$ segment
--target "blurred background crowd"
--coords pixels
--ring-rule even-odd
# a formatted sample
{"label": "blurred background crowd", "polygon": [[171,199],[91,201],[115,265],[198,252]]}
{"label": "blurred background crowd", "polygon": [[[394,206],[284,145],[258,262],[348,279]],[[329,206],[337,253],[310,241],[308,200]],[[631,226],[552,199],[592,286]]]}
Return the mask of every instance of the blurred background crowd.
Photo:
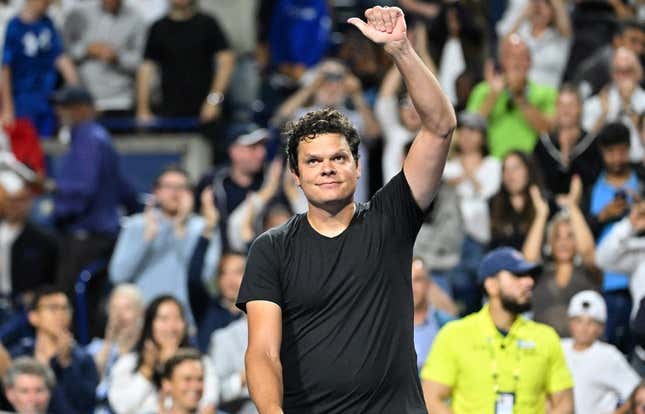
{"label": "blurred background crowd", "polygon": [[[355,200],[364,202],[401,169],[402,159],[421,123],[397,71],[382,51],[345,22],[375,4],[401,7],[406,15],[409,37],[455,106],[459,120],[443,182],[418,237],[411,275],[415,301],[415,344],[420,369],[444,323],[478,311],[486,299],[476,273],[482,258],[493,247],[512,246],[543,267],[535,282],[531,318],[551,326],[564,339],[568,365],[574,376],[577,413],[645,412],[645,326],[645,2],[637,0],[1,0],[0,7],[2,58],[0,97],[0,374],[4,376],[1,408],[29,413],[151,413],[156,412],[253,413],[244,373],[247,321],[235,305],[249,247],[256,235],[305,211],[308,205],[284,165],[280,128],[310,110],[331,106],[346,114],[361,133],[361,178]],[[590,311],[571,311],[570,300],[582,290],[599,293],[581,305]],[[600,360],[609,372],[594,376]],[[589,353],[600,343],[610,351]]]}

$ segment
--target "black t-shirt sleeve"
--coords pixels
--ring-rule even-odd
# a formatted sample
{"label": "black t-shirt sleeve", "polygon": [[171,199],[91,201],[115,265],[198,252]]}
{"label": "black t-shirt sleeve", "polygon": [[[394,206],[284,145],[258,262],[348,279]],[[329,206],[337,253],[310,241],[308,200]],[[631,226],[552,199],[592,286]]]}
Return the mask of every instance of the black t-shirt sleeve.
{"label": "black t-shirt sleeve", "polygon": [[279,254],[278,249],[275,247],[270,233],[264,233],[257,238],[250,247],[245,270],[236,305],[240,309],[246,313],[246,304],[251,301],[258,300],[263,300],[273,302],[282,308],[282,294],[280,280],[280,270],[278,262]]}
{"label": "black t-shirt sleeve", "polygon": [[207,41],[211,48],[213,54],[218,52],[222,50],[229,49],[229,42],[219,25],[215,20],[209,17],[206,31],[208,39]]}
{"label": "black t-shirt sleeve", "polygon": [[162,32],[162,21],[157,21],[149,29],[144,52],[144,59],[153,61],[158,62],[162,60],[163,37]]}
{"label": "black t-shirt sleeve", "polygon": [[394,177],[381,189],[374,195],[370,202],[375,210],[390,218],[391,228],[392,233],[406,240],[414,242],[423,222],[426,212],[422,211],[414,198],[408,182],[402,170]]}

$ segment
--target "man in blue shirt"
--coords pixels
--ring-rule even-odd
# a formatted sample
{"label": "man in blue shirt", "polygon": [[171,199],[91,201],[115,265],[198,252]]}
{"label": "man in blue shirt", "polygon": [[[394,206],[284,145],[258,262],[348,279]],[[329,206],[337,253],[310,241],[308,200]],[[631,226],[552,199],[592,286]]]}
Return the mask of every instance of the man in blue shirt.
{"label": "man in blue shirt", "polygon": [[[138,210],[137,194],[126,179],[121,167],[119,156],[112,144],[110,134],[99,124],[95,121],[95,111],[92,97],[86,90],[78,87],[67,87],[55,94],[51,99],[56,108],[61,124],[70,128],[70,143],[68,152],[62,156],[56,176],[54,196],[54,222],[63,235],[62,251],[67,252],[61,259],[57,283],[70,294],[81,270],[89,266],[104,262],[106,267],[119,231],[119,208],[123,205],[130,213]],[[100,285],[88,292],[93,293],[100,290]],[[97,278],[104,283],[107,278]],[[94,316],[98,312],[94,312],[89,316]]]}
{"label": "man in blue shirt", "polygon": [[[589,211],[591,216],[589,222],[598,243],[606,236],[613,226],[617,222],[627,215],[634,194],[638,194],[641,185],[635,172],[629,165],[630,131],[626,126],[620,123],[609,123],[602,129],[597,138],[604,164],[604,168],[591,191]],[[604,272],[603,291],[608,310],[608,318],[606,324],[606,335],[607,341],[617,346],[624,352],[629,352],[629,339],[626,334],[629,330],[629,318],[631,310],[631,297],[628,289],[629,283],[627,275],[610,272]]]}
{"label": "man in blue shirt", "polygon": [[37,126],[39,136],[50,137],[54,135],[56,127],[56,117],[47,99],[55,88],[59,70],[67,83],[76,84],[78,79],[73,63],[63,52],[62,41],[52,21],[46,14],[49,4],[49,0],[27,0],[21,12],[9,21],[6,32],[2,61],[2,111],[1,118],[4,126],[11,126],[16,117],[25,117]]}

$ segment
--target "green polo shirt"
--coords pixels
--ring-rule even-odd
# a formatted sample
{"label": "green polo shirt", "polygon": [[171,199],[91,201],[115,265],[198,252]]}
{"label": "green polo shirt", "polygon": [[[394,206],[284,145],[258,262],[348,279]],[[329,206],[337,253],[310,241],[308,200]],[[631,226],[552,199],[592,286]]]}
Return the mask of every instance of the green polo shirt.
{"label": "green polo shirt", "polygon": [[[538,138],[538,132],[534,130],[518,107],[513,104],[507,91],[503,91],[498,97],[488,119],[488,142],[490,153],[494,156],[501,159],[507,153],[512,150],[520,150],[531,154]],[[527,89],[527,101],[542,113],[549,116],[554,116],[557,97],[557,91],[550,87],[529,82]],[[490,87],[485,81],[475,87],[468,100],[467,110],[471,112],[478,112],[490,91]]]}
{"label": "green polo shirt", "polygon": [[547,396],[573,387],[573,380],[567,366],[557,333],[549,326],[531,321],[521,316],[517,318],[507,335],[503,336],[495,326],[487,304],[479,312],[448,324],[438,333],[428,358],[421,372],[421,379],[438,382],[452,388],[451,406],[455,414],[494,414],[496,395],[496,390],[515,393],[514,414],[545,414]]}

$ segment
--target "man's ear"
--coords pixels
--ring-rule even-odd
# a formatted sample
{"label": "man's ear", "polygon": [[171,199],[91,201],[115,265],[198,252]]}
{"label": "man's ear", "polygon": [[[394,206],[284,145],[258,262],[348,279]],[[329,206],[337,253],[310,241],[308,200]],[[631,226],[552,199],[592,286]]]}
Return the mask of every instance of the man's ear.
{"label": "man's ear", "polygon": [[498,296],[499,288],[499,282],[497,278],[498,277],[487,277],[484,282],[484,285],[483,283],[485,293],[490,297],[493,297]]}
{"label": "man's ear", "polygon": [[295,183],[298,187],[302,187],[301,186],[300,180],[298,174],[291,168],[289,168],[289,172]]}

